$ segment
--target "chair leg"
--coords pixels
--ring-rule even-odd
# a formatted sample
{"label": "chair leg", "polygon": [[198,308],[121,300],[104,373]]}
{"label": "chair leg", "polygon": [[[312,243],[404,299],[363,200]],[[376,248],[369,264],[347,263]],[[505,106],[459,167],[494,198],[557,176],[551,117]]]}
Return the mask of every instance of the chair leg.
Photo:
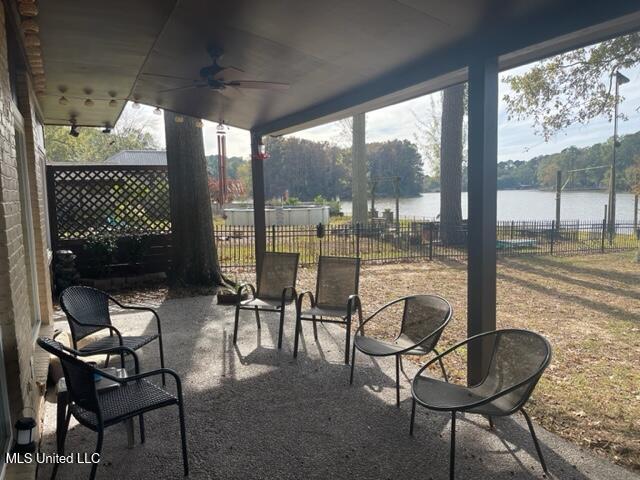
{"label": "chair leg", "polygon": [[279,332],[278,333],[278,349],[281,349],[282,345],[283,335],[284,324],[285,314],[285,308],[284,303],[281,307],[280,312]]}
{"label": "chair leg", "polygon": [[[66,415],[66,417],[62,429],[58,438],[57,446],[58,454],[62,456],[64,453],[64,444],[65,442],[71,415],[71,411],[69,410]],[[54,464],[51,476],[51,480],[55,480],[59,464],[58,462],[54,463]]]}
{"label": "chair leg", "polygon": [[316,315],[312,316],[313,322],[313,328],[314,338],[317,342],[318,338],[318,335],[317,326]]}
{"label": "chair leg", "polygon": [[181,442],[183,461],[184,476],[188,476],[189,474],[188,458],[187,449],[186,431],[185,424],[183,407],[182,400],[178,405],[179,410],[180,424]]}
{"label": "chair leg", "polygon": [[350,385],[354,384],[353,383],[354,370],[355,364],[355,360],[356,352],[355,341],[352,348],[351,362],[350,377]]}
{"label": "chair leg", "polygon": [[[438,361],[439,364],[444,378],[447,383],[449,382],[448,376],[445,368],[441,358],[439,358]],[[433,350],[436,355],[438,356],[440,355],[438,351],[434,348]]]}
{"label": "chair leg", "polygon": [[235,316],[234,326],[233,337],[233,344],[237,344],[237,336],[239,320],[239,316],[240,310],[239,305],[236,305]]}
{"label": "chair leg", "polygon": [[533,424],[530,419],[528,415],[524,409],[520,409],[525,418],[527,422],[530,432],[532,436],[537,453],[542,467],[544,472],[548,473],[547,467],[534,429]]}
{"label": "chair leg", "polygon": [[301,327],[301,320],[299,314],[296,315],[296,320],[294,338],[294,350],[293,355],[295,359],[297,356],[299,339]]}
{"label": "chair leg", "polygon": [[261,327],[260,316],[258,307],[255,307],[255,315],[257,327],[260,331]]}
{"label": "chair leg", "polygon": [[405,373],[402,357],[403,356],[399,356],[400,364],[400,368],[401,372],[405,374],[406,376],[406,371]]}
{"label": "chair leg", "polygon": [[345,364],[349,365],[349,352],[351,333],[351,317],[350,315],[347,319],[346,327],[346,331],[345,352]]}
{"label": "chair leg", "polygon": [[456,411],[452,411],[451,430],[451,434],[450,457],[450,480],[454,480],[455,476],[455,441],[456,415]]}
{"label": "chair leg", "polygon": [[[98,440],[95,452],[99,455],[100,455],[102,447],[104,431],[99,429],[98,434]],[[96,475],[98,464],[97,462],[92,464],[91,472],[90,475],[89,480],[94,480]]]}
{"label": "chair leg", "polygon": [[144,418],[142,414],[140,415],[139,416],[139,421],[140,431],[141,443],[144,444],[145,442],[145,433]]}
{"label": "chair leg", "polygon": [[[166,368],[165,367],[164,355],[163,350],[163,346],[162,335],[160,334],[158,338],[159,346],[160,364],[162,369]],[[164,372],[162,374],[162,385],[166,387],[166,376]]]}
{"label": "chair leg", "polygon": [[409,431],[410,436],[413,436],[414,426],[416,407],[416,402],[415,398],[412,397],[412,408],[411,412],[410,429],[410,433]]}
{"label": "chair leg", "polygon": [[395,357],[396,363],[395,367],[396,367],[396,405],[399,409],[400,405],[400,384],[399,386],[400,378],[400,355],[396,355]]}

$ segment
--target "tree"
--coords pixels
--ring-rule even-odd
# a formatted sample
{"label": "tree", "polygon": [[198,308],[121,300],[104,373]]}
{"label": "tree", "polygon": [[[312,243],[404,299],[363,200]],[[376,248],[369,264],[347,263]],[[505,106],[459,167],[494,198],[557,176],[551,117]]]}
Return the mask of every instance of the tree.
{"label": "tree", "polygon": [[613,90],[615,73],[620,69],[628,69],[640,63],[640,33],[635,33],[605,41],[596,45],[575,50],[540,61],[534,67],[522,74],[506,76],[503,81],[511,87],[512,92],[503,95],[509,118],[524,119],[532,119],[537,133],[542,135],[546,141],[556,133],[575,123],[587,124],[590,120],[604,114],[612,121],[615,96]]}
{"label": "tree", "polygon": [[441,97],[434,94],[429,96],[430,106],[424,117],[413,111],[412,111],[416,124],[417,132],[414,136],[415,143],[419,146],[420,152],[430,170],[430,174],[435,178],[439,178],[440,174],[440,146],[442,106]]}
{"label": "tree", "polygon": [[464,102],[465,84],[459,84],[445,89],[443,95],[441,130],[440,167],[440,181],[441,185],[440,200],[440,232],[443,243],[448,244],[458,244],[464,241],[461,228],[462,222],[461,197],[462,179]]}
{"label": "tree", "polygon": [[[391,141],[372,143],[367,145],[368,168],[372,179],[383,177],[400,177],[399,192],[401,196],[418,196],[422,190],[424,178],[422,160],[416,145],[408,140],[391,140]],[[394,184],[390,181],[379,182],[376,188],[376,195],[390,197],[395,196]]]}
{"label": "tree", "polygon": [[172,260],[170,280],[175,285],[195,285],[206,286],[225,285],[221,272],[214,240],[211,205],[208,187],[208,181],[202,129],[196,126],[197,119],[186,116],[180,116],[184,120],[180,123],[176,122],[178,115],[165,110],[164,116],[169,184],[172,233]]}
{"label": "tree", "polygon": [[367,164],[366,126],[365,113],[353,115],[352,130],[352,177],[351,181],[352,187],[352,223],[366,224],[368,220],[367,195],[368,189]]}
{"label": "tree", "polygon": [[79,128],[80,135],[76,137],[69,135],[69,126],[45,126],[45,142],[49,161],[60,162],[101,162],[113,155],[123,150],[142,150],[155,149],[159,147],[151,131],[152,126],[149,120],[142,121],[140,117],[125,109],[115,128],[112,129],[110,134],[103,133],[101,128]]}

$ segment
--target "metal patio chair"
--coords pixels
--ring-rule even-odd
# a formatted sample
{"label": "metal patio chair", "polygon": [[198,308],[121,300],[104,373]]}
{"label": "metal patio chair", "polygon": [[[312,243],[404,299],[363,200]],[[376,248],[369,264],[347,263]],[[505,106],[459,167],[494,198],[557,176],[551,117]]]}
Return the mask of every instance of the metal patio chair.
{"label": "metal patio chair", "polygon": [[261,329],[260,316],[260,311],[280,312],[280,318],[278,336],[278,349],[282,348],[283,329],[286,305],[296,300],[296,292],[295,288],[299,258],[299,253],[286,253],[266,252],[263,257],[262,268],[257,290],[252,284],[246,283],[241,284],[236,291],[240,299],[244,289],[250,289],[253,298],[238,302],[236,306],[233,339],[233,343],[236,344],[240,310],[254,310],[257,328]]}
{"label": "metal patio chair", "polygon": [[[65,313],[69,324],[72,338],[73,348],[84,353],[90,353],[99,350],[116,346],[125,346],[135,351],[157,339],[159,344],[160,363],[161,368],[165,368],[160,317],[156,311],[147,307],[124,305],[105,292],[91,287],[81,286],[72,286],[64,290],[60,296],[60,306]],[[140,311],[147,311],[153,314],[156,320],[157,334],[130,336],[123,336],[119,330],[112,324],[109,308],[110,300],[122,309]],[[78,342],[86,337],[102,330],[109,330],[109,335],[93,341],[78,349]],[[166,381],[164,373],[161,378],[164,386]],[[108,365],[110,357],[108,355],[105,364]]]}
{"label": "metal patio chair", "polygon": [[[362,324],[362,307],[358,295],[360,259],[351,257],[320,256],[318,266],[315,297],[311,291],[306,291],[299,294],[297,304],[297,313],[294,346],[294,357],[297,357],[299,337],[302,329],[302,321],[313,321],[314,337],[317,341],[317,322],[334,323],[346,325],[345,358],[345,363],[349,364],[349,352],[352,316],[357,309],[359,317],[359,324]],[[310,308],[302,311],[302,303],[305,296],[309,296],[310,302]]]}
{"label": "metal patio chair", "polygon": [[[468,412],[487,416],[493,428],[492,416],[508,416],[520,411],[524,416],[531,434],[542,468],[546,474],[547,468],[531,420],[523,408],[551,359],[551,346],[544,337],[531,331],[515,329],[504,329],[484,333],[471,337],[457,344],[430,361],[419,370],[412,383],[412,392],[413,398],[410,431],[412,436],[414,424],[416,403],[432,410],[451,412],[450,480],[454,478],[455,468],[455,425],[457,412]],[[477,344],[481,342],[492,349],[487,369],[481,381],[475,385],[469,387],[457,385],[428,376],[423,373],[427,368],[460,348],[467,349],[472,342]]]}
{"label": "metal patio chair", "polygon": [[[402,366],[402,355],[426,355],[433,351],[436,355],[440,355],[435,348],[444,329],[452,317],[453,311],[451,305],[444,298],[434,295],[414,295],[397,299],[383,306],[365,320],[355,333],[352,351],[350,379],[350,384],[353,383],[356,350],[370,356],[380,357],[395,356],[396,370],[396,404],[400,407],[400,370]],[[400,331],[394,340],[390,341],[381,340],[364,334],[365,325],[381,313],[399,303],[404,303]],[[441,361],[440,364],[443,375],[447,378],[446,371]]]}
{"label": "metal patio chair", "polygon": [[[40,347],[59,358],[62,367],[69,396],[68,411],[65,419],[64,428],[57,445],[59,454],[64,455],[64,443],[71,415],[82,425],[96,432],[98,436],[95,452],[100,454],[102,447],[105,428],[139,416],[141,442],[145,443],[145,435],[143,413],[173,405],[178,406],[179,414],[184,476],[188,476],[188,463],[183,404],[181,381],[178,375],[172,370],[166,368],[140,373],[136,354],[131,352],[135,361],[136,374],[123,378],[113,376],[90,365],[76,358],[74,350],[65,347],[57,341],[44,337],[39,337],[37,342]],[[146,380],[152,376],[156,376],[166,374],[174,378],[176,385],[176,396]],[[119,384],[114,388],[97,392],[95,375],[99,375]],[[90,480],[95,478],[98,464],[94,463],[91,469]],[[51,480],[55,478],[57,471],[57,463],[52,472]]]}

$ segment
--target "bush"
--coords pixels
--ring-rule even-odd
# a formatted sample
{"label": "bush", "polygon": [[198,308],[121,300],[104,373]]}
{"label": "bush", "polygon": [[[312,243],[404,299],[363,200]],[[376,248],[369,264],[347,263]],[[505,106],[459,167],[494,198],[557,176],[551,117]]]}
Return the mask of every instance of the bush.
{"label": "bush", "polygon": [[85,242],[81,253],[78,259],[77,267],[82,276],[93,278],[102,278],[108,276],[110,272],[110,268],[116,246],[114,239],[108,236],[95,236],[87,238]]}
{"label": "bush", "polygon": [[128,263],[133,271],[138,271],[141,264],[150,247],[150,237],[146,235],[133,234],[120,237],[116,240],[117,250],[115,257],[118,263]]}

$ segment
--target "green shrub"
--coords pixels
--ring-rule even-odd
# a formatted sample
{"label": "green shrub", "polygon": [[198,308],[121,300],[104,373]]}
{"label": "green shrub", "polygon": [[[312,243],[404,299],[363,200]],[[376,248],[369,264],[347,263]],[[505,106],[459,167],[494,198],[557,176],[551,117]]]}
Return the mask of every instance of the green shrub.
{"label": "green shrub", "polygon": [[132,268],[132,270],[137,270],[138,265],[143,262],[144,256],[148,253],[150,246],[150,237],[147,235],[133,234],[120,237],[116,240],[117,249],[115,257],[118,263],[124,263],[129,264]]}
{"label": "green shrub", "polygon": [[102,278],[109,275],[114,253],[116,246],[114,239],[109,236],[93,236],[86,239],[78,259],[77,267],[82,276],[93,278]]}

